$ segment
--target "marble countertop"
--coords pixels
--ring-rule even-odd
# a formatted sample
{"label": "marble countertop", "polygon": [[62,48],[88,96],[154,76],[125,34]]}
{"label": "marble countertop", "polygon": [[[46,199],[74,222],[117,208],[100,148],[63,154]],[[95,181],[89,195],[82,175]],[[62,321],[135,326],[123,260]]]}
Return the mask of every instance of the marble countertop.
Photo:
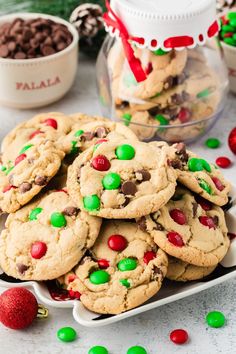
{"label": "marble countertop", "polygon": [[[13,354],[57,354],[68,353],[87,354],[90,347],[94,345],[105,345],[109,350],[109,354],[126,354],[127,349],[133,345],[141,345],[145,347],[149,354],[172,354],[179,353],[183,354],[216,353],[232,354],[235,350],[236,344],[236,322],[235,318],[236,302],[235,298],[236,286],[236,278],[201,293],[118,323],[98,329],[91,329],[80,326],[73,320],[71,309],[58,309],[50,308],[50,317],[46,320],[38,320],[29,329],[22,331],[13,331],[0,326],[0,354],[6,353]],[[61,111],[65,113],[74,113],[79,111],[91,114],[100,113],[96,91],[94,62],[82,59],[79,68],[78,75],[71,91],[59,102],[39,111]],[[217,150],[210,150],[204,146],[204,137],[196,144],[192,144],[191,148],[209,160],[213,162],[217,156],[227,155],[236,163],[236,158],[229,150],[227,146],[227,138],[231,129],[236,126],[236,101],[235,96],[230,95],[226,105],[224,115],[211,132],[211,136],[218,137],[222,142],[221,148]],[[21,111],[0,107],[0,140],[16,123],[29,118],[40,110]],[[205,319],[206,314],[213,310],[223,311],[227,319],[227,325],[220,329],[213,329],[206,326]],[[169,332],[177,328],[184,328],[190,333],[190,342],[182,347],[173,345],[169,340]],[[56,337],[57,330],[65,326],[72,326],[78,331],[78,340],[69,344],[59,342]],[[236,165],[225,171],[225,176],[235,183]]]}

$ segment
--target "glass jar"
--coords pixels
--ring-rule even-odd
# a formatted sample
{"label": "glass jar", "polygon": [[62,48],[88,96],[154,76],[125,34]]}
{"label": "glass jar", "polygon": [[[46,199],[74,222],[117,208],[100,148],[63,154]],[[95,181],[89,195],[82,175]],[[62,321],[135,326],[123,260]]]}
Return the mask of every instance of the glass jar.
{"label": "glass jar", "polygon": [[132,129],[142,141],[163,140],[170,142],[184,141],[191,142],[208,132],[222,115],[228,86],[227,72],[223,62],[220,50],[214,43],[207,42],[203,47],[197,45],[192,48],[174,48],[170,50],[142,48],[134,42],[130,43],[135,57],[139,60],[146,75],[146,79],[140,82],[137,81],[126,57],[122,41],[118,38],[108,36],[101,49],[97,62],[97,82],[102,112],[113,120],[119,120]]}

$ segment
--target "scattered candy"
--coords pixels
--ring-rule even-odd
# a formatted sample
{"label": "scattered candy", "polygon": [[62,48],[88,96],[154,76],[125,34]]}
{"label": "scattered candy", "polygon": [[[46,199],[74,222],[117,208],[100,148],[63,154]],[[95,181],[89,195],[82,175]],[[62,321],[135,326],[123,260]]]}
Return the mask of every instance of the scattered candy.
{"label": "scattered candy", "polygon": [[233,12],[231,12],[226,15],[221,17],[221,25],[220,38],[227,44],[232,46],[236,46],[236,35],[235,37],[236,31],[236,22],[235,13]]}
{"label": "scattered candy", "polygon": [[64,327],[60,329],[59,329],[57,333],[57,338],[62,341],[65,342],[72,342],[76,340],[77,336],[77,334],[75,330],[71,327]]}
{"label": "scattered candy", "polygon": [[211,311],[213,312],[209,312],[206,317],[206,321],[209,326],[215,328],[219,328],[224,326],[226,321],[224,314],[218,311]]}
{"label": "scattered candy", "polygon": [[99,261],[98,259],[98,264],[100,269],[107,269],[109,266],[109,262],[105,259],[100,259]]}
{"label": "scattered candy", "polygon": [[219,191],[223,191],[225,187],[220,180],[216,177],[211,177],[212,180],[216,187]]}
{"label": "scattered candy", "polygon": [[31,245],[31,254],[32,258],[36,259],[40,259],[46,254],[47,250],[47,246],[44,242],[38,241],[37,241]]}
{"label": "scattered candy", "polygon": [[93,168],[99,171],[105,171],[109,170],[111,166],[109,160],[105,157],[107,156],[101,155],[96,155],[98,156],[94,157],[91,164]]}
{"label": "scattered candy", "polygon": [[33,144],[29,144],[25,146],[20,150],[19,155],[21,155],[22,154],[33,146]]}
{"label": "scattered candy", "polygon": [[93,211],[101,209],[100,208],[100,200],[98,196],[97,195],[93,195],[91,196],[87,196],[83,198],[83,204],[85,209],[89,211]]}
{"label": "scattered candy", "polygon": [[58,212],[55,212],[51,214],[50,221],[51,225],[58,228],[64,227],[68,224],[67,223],[65,216],[62,213]]}
{"label": "scattered candy", "polygon": [[118,146],[116,150],[116,155],[119,160],[130,160],[134,158],[135,154],[135,150],[131,145],[125,144],[124,145]]}
{"label": "scattered candy", "polygon": [[173,220],[180,225],[183,225],[187,223],[187,220],[185,215],[181,210],[177,209],[174,209],[170,211],[170,215]]}
{"label": "scattered candy", "polygon": [[123,259],[119,262],[117,266],[120,271],[125,272],[123,271],[128,271],[133,270],[137,268],[137,260],[132,258],[127,258]]}
{"label": "scattered candy", "polygon": [[58,126],[57,121],[55,119],[49,118],[50,119],[46,119],[44,122],[44,124],[51,127],[56,130]]}
{"label": "scattered candy", "polygon": [[178,344],[183,344],[187,342],[189,337],[187,332],[185,330],[181,329],[175,329],[177,330],[173,330],[170,334],[170,339],[173,343]]}
{"label": "scattered candy", "polygon": [[30,291],[25,288],[20,287],[18,288],[12,288],[5,291],[0,295],[0,322],[5,326],[12,329],[16,330],[23,329],[31,325],[34,319],[36,318],[38,310],[38,304],[36,299],[34,295]]}
{"label": "scattered candy", "polygon": [[227,157],[218,157],[216,160],[217,167],[218,166],[222,168],[226,168],[230,167],[232,163],[230,159]]}
{"label": "scattered candy", "polygon": [[106,271],[102,270],[98,270],[90,274],[90,278],[89,278],[91,283],[97,285],[103,284],[109,282],[110,278],[110,276]]}
{"label": "scattered candy", "polygon": [[236,127],[234,128],[233,128],[229,135],[228,142],[230,148],[233,153],[236,154]]}
{"label": "scattered candy", "polygon": [[102,182],[104,189],[109,190],[114,190],[119,188],[121,183],[121,179],[119,175],[116,173],[109,173],[103,178]]}
{"label": "scattered candy", "polygon": [[211,228],[215,229],[216,227],[215,223],[213,218],[206,216],[200,216],[199,219],[200,223],[205,226],[211,229]]}
{"label": "scattered candy", "polygon": [[179,247],[183,247],[185,245],[183,241],[182,236],[177,233],[178,232],[170,231],[172,232],[168,232],[167,237],[169,242],[173,244],[175,246]]}
{"label": "scattered candy", "polygon": [[108,247],[114,251],[120,252],[124,250],[127,246],[127,242],[126,238],[121,235],[120,235],[116,234],[118,235],[113,235],[109,237],[108,242]]}
{"label": "scattered candy", "polygon": [[130,348],[129,348],[127,352],[127,354],[147,354],[147,351],[145,350],[146,349],[140,346],[134,346]]}
{"label": "scattered candy", "polygon": [[88,354],[108,354],[108,350],[104,347],[102,346],[96,346],[92,347],[89,351]]}
{"label": "scattered candy", "polygon": [[85,132],[83,130],[79,130],[74,134],[75,137],[79,137]]}
{"label": "scattered candy", "polygon": [[144,255],[143,260],[145,264],[149,264],[150,261],[156,258],[156,253],[153,251],[147,251]]}
{"label": "scattered candy", "polygon": [[22,154],[18,156],[15,160],[14,166],[15,165],[16,166],[17,165],[27,157],[27,155],[26,154]]}
{"label": "scattered candy", "polygon": [[30,212],[29,216],[29,220],[32,221],[37,220],[38,215],[42,212],[43,209],[40,207],[38,207],[34,209]]}
{"label": "scattered candy", "polygon": [[211,172],[211,167],[207,161],[203,159],[197,158],[190,158],[188,162],[188,166],[189,170],[193,172],[206,170],[207,172]]}
{"label": "scattered candy", "polygon": [[208,183],[204,180],[202,179],[200,179],[199,182],[199,186],[209,194],[212,195],[212,190]]}
{"label": "scattered candy", "polygon": [[220,145],[220,140],[216,138],[210,138],[206,140],[205,143],[206,146],[212,149],[215,149],[219,147]]}

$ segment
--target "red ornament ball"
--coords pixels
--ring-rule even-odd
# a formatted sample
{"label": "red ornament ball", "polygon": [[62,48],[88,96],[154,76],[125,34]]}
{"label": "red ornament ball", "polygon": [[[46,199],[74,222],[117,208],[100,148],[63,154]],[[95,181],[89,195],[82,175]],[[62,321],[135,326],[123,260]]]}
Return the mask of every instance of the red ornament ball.
{"label": "red ornament ball", "polygon": [[229,135],[228,142],[230,148],[233,153],[236,154],[236,127],[234,128],[233,128]]}
{"label": "red ornament ball", "polygon": [[230,167],[232,163],[230,159],[228,157],[224,157],[225,156],[221,157],[218,157],[216,160],[217,167],[218,166],[222,168],[226,168]]}
{"label": "red ornament ball", "polygon": [[34,295],[30,291],[25,288],[12,288],[7,290],[1,294],[0,299],[0,322],[5,326],[12,329],[17,330],[25,328],[31,325],[31,324],[37,315],[38,309],[38,304],[36,299]]}
{"label": "red ornament ball", "polygon": [[91,164],[94,169],[100,171],[106,171],[110,169],[110,163],[106,156],[102,155],[96,155],[98,156],[94,157]]}
{"label": "red ornament ball", "polygon": [[119,234],[110,236],[108,240],[108,244],[109,248],[115,251],[120,252],[124,250],[127,246],[127,242],[126,238],[121,235],[117,235]]}
{"label": "red ornament ball", "polygon": [[178,344],[183,344],[187,342],[189,337],[187,332],[185,330],[181,329],[175,329],[177,330],[173,330],[170,334],[170,339],[173,343]]}

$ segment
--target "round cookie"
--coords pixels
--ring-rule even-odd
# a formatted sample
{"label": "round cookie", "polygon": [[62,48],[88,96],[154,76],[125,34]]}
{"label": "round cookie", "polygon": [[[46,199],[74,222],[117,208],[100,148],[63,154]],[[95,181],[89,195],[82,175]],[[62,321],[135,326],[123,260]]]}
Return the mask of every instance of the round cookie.
{"label": "round cookie", "polygon": [[1,166],[0,191],[0,211],[10,213],[14,212],[27,203],[45,187],[52,177],[56,174],[60,167],[65,154],[55,143],[49,140],[38,139],[36,144],[34,138],[30,144],[25,145],[18,154],[15,160],[12,164]]}
{"label": "round cookie", "polygon": [[157,210],[167,202],[175,192],[176,176],[174,169],[168,165],[167,151],[165,146],[161,150],[158,145],[144,143],[133,140],[118,139],[102,143],[85,151],[74,161],[73,165],[69,167],[67,185],[70,195],[80,208],[83,208],[91,214],[107,218],[124,219],[137,217],[146,215]]}
{"label": "round cookie", "polygon": [[79,261],[88,248],[92,247],[98,235],[101,223],[99,218],[93,217],[84,212],[79,210],[65,191],[54,191],[49,194],[44,195],[15,213],[8,216],[6,223],[6,229],[2,231],[0,239],[0,264],[5,273],[18,279],[25,280],[45,280],[54,279],[64,274],[72,269]]}
{"label": "round cookie", "polygon": [[104,118],[103,120],[90,117],[91,121],[85,124],[78,123],[74,125],[70,133],[66,137],[62,137],[59,142],[62,146],[64,151],[68,154],[76,155],[80,152],[85,150],[96,143],[98,141],[102,139],[111,140],[115,138],[120,139],[126,138],[127,139],[137,139],[136,135],[127,127],[120,123],[113,122]]}
{"label": "round cookie", "polygon": [[224,257],[228,250],[230,243],[227,233],[227,228],[223,210],[219,207],[212,204],[194,195],[189,191],[181,188],[177,188],[176,193],[168,203],[157,212],[138,220],[140,227],[150,233],[156,244],[168,254],[183,261],[197,266],[210,267],[217,265]]}
{"label": "round cookie", "polygon": [[208,267],[201,267],[190,264],[173,257],[168,256],[168,268],[166,278],[170,280],[181,282],[183,282],[199,280],[209,275],[215,270],[216,266]]}
{"label": "round cookie", "polygon": [[186,49],[179,51],[171,51],[161,56],[147,49],[141,49],[137,47],[134,48],[135,56],[142,62],[142,67],[146,69],[147,75],[147,79],[140,83],[137,82],[131,70],[127,61],[124,57],[123,50],[121,43],[117,42],[111,49],[108,56],[108,67],[112,82],[112,91],[113,97],[132,97],[138,99],[148,99],[162,92],[170,87],[169,78],[176,78],[177,81],[179,75],[181,75],[186,65],[187,59],[187,51]]}
{"label": "round cookie", "polygon": [[3,140],[1,147],[2,155],[2,160],[3,164],[8,164],[9,162],[13,162],[18,155],[21,147],[31,142],[32,139],[48,139],[53,141],[57,141],[59,137],[63,136],[69,133],[71,129],[71,125],[73,121],[67,116],[62,113],[56,112],[50,112],[37,115],[31,119],[23,122],[19,124],[11,131],[7,134]]}
{"label": "round cookie", "polygon": [[175,168],[178,174],[178,181],[187,187],[194,192],[202,196],[202,197],[219,206],[222,206],[226,204],[228,200],[228,195],[231,189],[230,182],[226,181],[223,175],[219,169],[214,165],[209,163],[192,152],[186,150],[186,146],[182,143],[172,145],[169,151],[171,151],[170,156],[169,162],[171,166]]}
{"label": "round cookie", "polygon": [[66,284],[68,290],[78,291],[82,294],[80,298],[85,307],[92,311],[103,314],[118,314],[138,306],[142,304],[158,292],[162,284],[163,279],[166,274],[168,263],[167,256],[161,249],[157,249],[151,237],[146,233],[138,229],[136,223],[132,222],[116,221],[104,221],[98,238],[94,246],[91,251],[91,256],[83,259],[81,263],[75,270],[75,274],[70,273],[65,277],[63,282]]}

